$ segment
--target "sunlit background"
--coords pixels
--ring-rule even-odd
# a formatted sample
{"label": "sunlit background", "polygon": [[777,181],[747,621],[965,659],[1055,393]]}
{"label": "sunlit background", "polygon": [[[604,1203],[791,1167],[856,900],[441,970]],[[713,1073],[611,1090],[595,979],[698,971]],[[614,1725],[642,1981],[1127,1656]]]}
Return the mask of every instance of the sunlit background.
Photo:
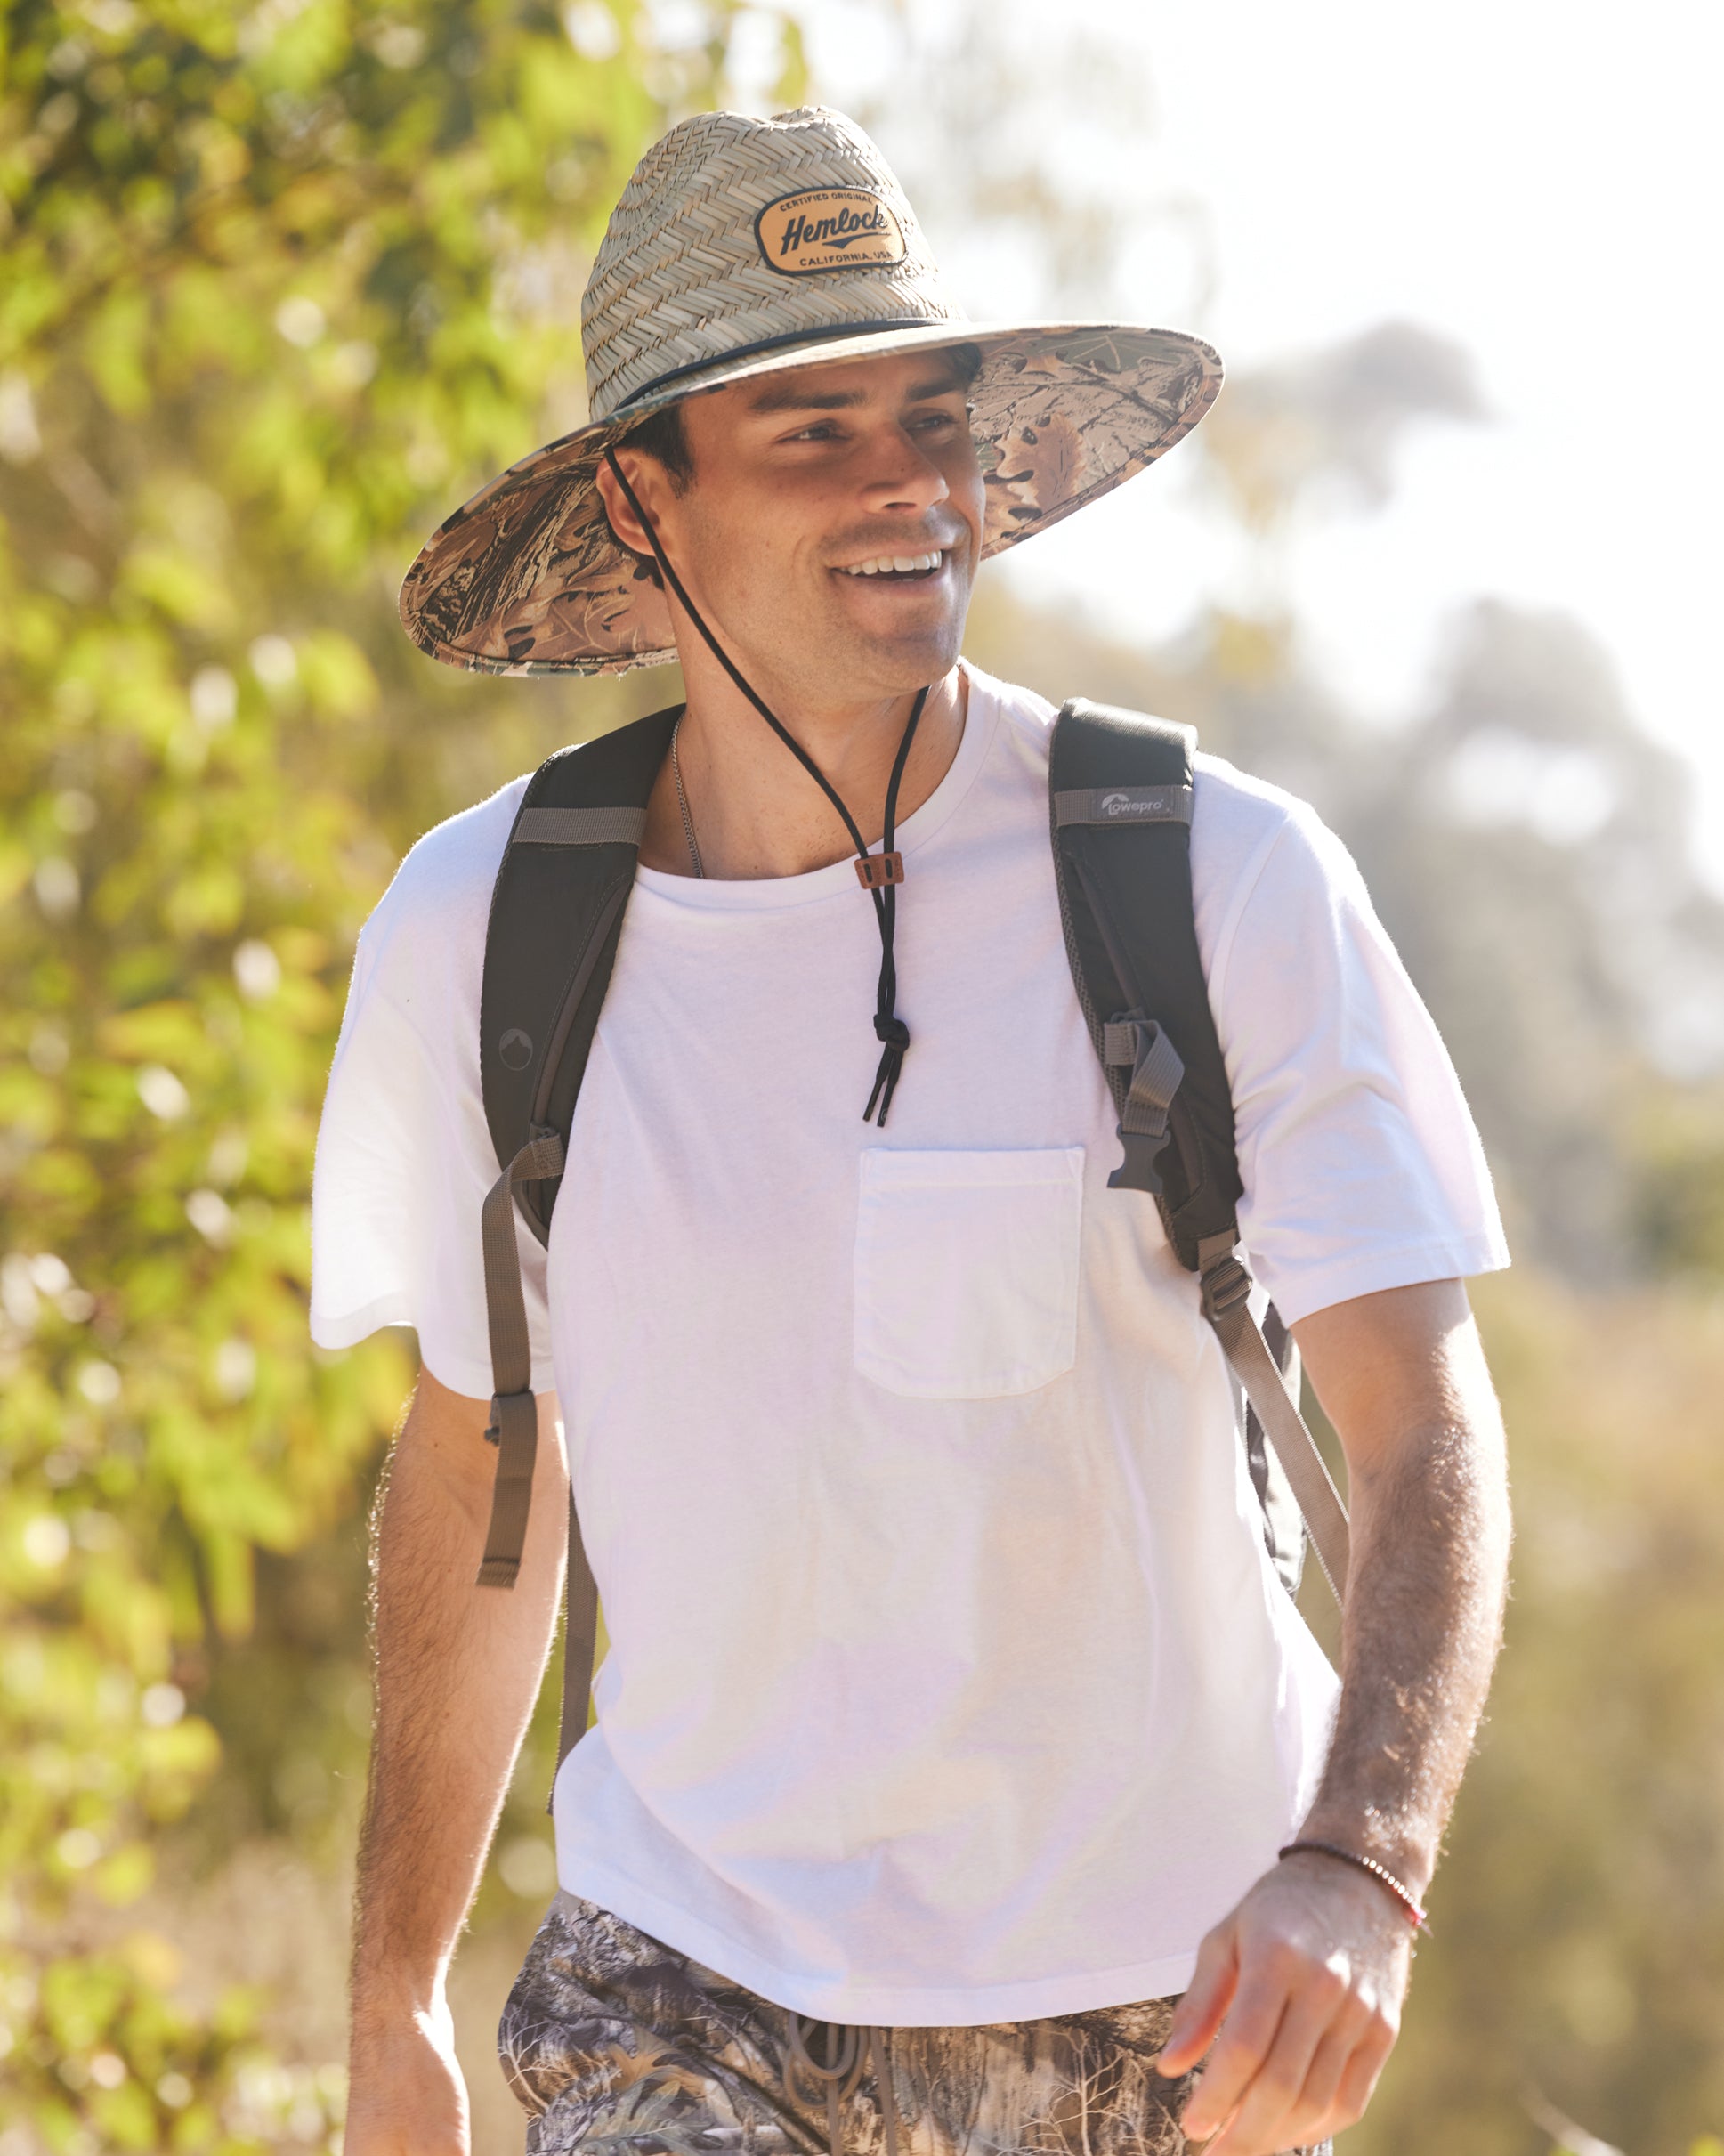
{"label": "sunlit background", "polygon": [[[335,2148],[341,2118],[345,1906],[368,1735],[364,1522],[412,1358],[399,1338],[313,1358],[304,1334],[310,1147],[356,928],[416,835],[570,740],[676,697],[674,673],[586,685],[457,677],[410,651],[393,595],[425,533],[491,472],[581,417],[578,294],[607,210],[645,142],[691,109],[826,99],[862,117],[899,168],[972,314],[1143,318],[1202,331],[1224,351],[1231,383],[1210,420],[1161,466],[986,572],[968,645],[977,661],[1045,690],[1155,707],[1196,724],[1205,745],[1313,798],[1354,848],[1475,1101],[1520,1262],[1477,1299],[1510,1417],[1521,1529],[1509,1652],[1432,1900],[1403,2044],[1347,2156],[1724,2156],[1724,822],[1717,605],[1720,12],[1702,6],[1247,4],[803,0],[783,11],[708,1],[20,0],[0,61],[0,2156]],[[546,1699],[456,1971],[454,1999],[482,2154],[520,2146],[521,2120],[488,2055],[498,2007],[554,1879],[543,1801],[554,1737]]]}
{"label": "sunlit background", "polygon": [[[1697,766],[1696,835],[1710,882],[1724,890],[1724,667],[1713,629],[1724,554],[1714,507],[1724,461],[1724,408],[1712,380],[1724,323],[1724,150],[1714,104],[1724,59],[1724,15],[1688,0],[1658,0],[1633,15],[1550,0],[1385,9],[1364,0],[1227,0],[1197,8],[1159,0],[1105,0],[1059,17],[1016,0],[975,9],[924,0],[896,24],[878,6],[824,4],[805,13],[815,73],[834,101],[866,102],[891,153],[911,170],[945,165],[954,113],[983,135],[985,170],[1006,182],[1027,161],[1108,229],[1099,261],[1010,247],[960,215],[938,233],[974,312],[1072,303],[1199,327],[1235,369],[1304,359],[1386,321],[1417,324],[1456,346],[1453,370],[1427,386],[1428,425],[1412,426],[1349,518],[1331,494],[1301,507],[1275,566],[1314,657],[1365,717],[1392,722],[1428,690],[1447,620],[1478,594],[1570,612],[1590,627],[1646,725]],[[1081,595],[1126,634],[1165,634],[1217,594],[1251,593],[1257,569],[1195,501],[1191,466],[1166,476],[1183,512],[1176,532],[1128,496],[1015,565],[1031,592]],[[904,53],[919,54],[915,97],[902,101]],[[959,77],[995,75],[981,109]]]}

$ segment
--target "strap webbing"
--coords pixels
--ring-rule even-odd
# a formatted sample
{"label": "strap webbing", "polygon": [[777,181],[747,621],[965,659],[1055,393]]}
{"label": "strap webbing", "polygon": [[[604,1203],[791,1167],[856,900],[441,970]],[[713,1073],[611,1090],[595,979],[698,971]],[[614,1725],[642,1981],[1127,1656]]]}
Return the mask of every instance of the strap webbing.
{"label": "strap webbing", "polygon": [[533,805],[522,809],[511,836],[510,844],[557,845],[592,845],[625,844],[638,847],[645,830],[646,810],[635,807],[578,807]]}
{"label": "strap webbing", "polygon": [[1200,1277],[1205,1314],[1288,1479],[1302,1514],[1321,1568],[1338,1603],[1344,1608],[1349,1561],[1349,1536],[1347,1512],[1314,1439],[1249,1307],[1252,1279],[1229,1237],[1208,1237],[1200,1249]]}
{"label": "strap webbing", "polygon": [[513,1589],[518,1576],[530,1504],[537,1446],[537,1409],[531,1389],[530,1344],[521,1276],[514,1217],[514,1188],[520,1183],[561,1174],[564,1155],[557,1132],[540,1131],[522,1147],[487,1195],[482,1211],[482,1237],[493,1379],[492,1422],[485,1435],[499,1447],[490,1523],[478,1585]]}
{"label": "strap webbing", "polygon": [[[491,1513],[479,1585],[512,1589],[516,1584],[530,1512],[537,1445],[537,1406],[531,1390],[530,1347],[514,1221],[514,1189],[523,1182],[562,1175],[564,1164],[563,1144],[555,1131],[540,1130],[517,1154],[488,1193],[482,1212],[482,1234],[494,1388],[492,1427],[485,1434],[499,1446]],[[596,1586],[587,1560],[571,1486],[569,1497],[563,1673],[558,1765],[585,1732],[595,1658],[598,1601]]]}
{"label": "strap webbing", "polygon": [[595,1660],[598,1608],[597,1589],[586,1555],[571,1487],[570,1499],[562,1696],[557,1759],[558,1766],[586,1733]]}

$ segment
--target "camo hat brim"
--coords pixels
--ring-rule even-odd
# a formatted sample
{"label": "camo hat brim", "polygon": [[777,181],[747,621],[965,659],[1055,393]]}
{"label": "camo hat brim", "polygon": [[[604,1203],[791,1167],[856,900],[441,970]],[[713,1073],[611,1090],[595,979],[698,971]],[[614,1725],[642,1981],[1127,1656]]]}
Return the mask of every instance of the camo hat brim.
{"label": "camo hat brim", "polygon": [[587,286],[582,318],[591,423],[522,458],[459,508],[425,544],[401,588],[401,615],[409,636],[432,658],[467,669],[506,674],[614,673],[676,658],[668,609],[648,565],[613,537],[595,480],[604,454],[656,412],[705,390],[805,366],[968,345],[981,361],[968,395],[985,490],[984,559],[1065,517],[1143,470],[1190,432],[1213,402],[1223,376],[1217,353],[1185,332],[1107,323],[972,324],[951,303],[907,201],[873,143],[844,116],[813,108],[767,121],[722,112],[684,122],[646,154],[619,205]]}

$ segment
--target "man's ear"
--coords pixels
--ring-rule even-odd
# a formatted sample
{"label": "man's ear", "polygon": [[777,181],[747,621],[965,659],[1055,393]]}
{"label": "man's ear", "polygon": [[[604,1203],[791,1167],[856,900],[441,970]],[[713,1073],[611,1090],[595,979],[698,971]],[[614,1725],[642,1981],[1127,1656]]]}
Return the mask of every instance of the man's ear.
{"label": "man's ear", "polygon": [[[651,542],[610,465],[606,457],[597,466],[595,480],[612,533],[623,547],[643,557],[656,568]],[[656,506],[651,499],[653,480],[645,468],[654,462],[640,451],[619,450],[618,460],[622,465],[630,483],[650,515],[656,515]]]}
{"label": "man's ear", "polygon": [[[619,545],[635,556],[635,576],[663,590],[663,580],[647,536],[606,460],[600,461],[595,477],[610,526]],[[652,458],[623,451],[619,458],[628,457],[627,477],[639,496],[643,491],[642,465],[652,463]]]}

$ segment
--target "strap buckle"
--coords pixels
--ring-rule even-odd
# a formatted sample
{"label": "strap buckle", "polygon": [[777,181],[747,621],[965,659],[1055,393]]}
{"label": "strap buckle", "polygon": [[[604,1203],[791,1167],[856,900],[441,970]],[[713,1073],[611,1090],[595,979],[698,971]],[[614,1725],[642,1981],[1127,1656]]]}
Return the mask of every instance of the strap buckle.
{"label": "strap buckle", "polygon": [[1160,1197],[1164,1190],[1156,1163],[1170,1137],[1170,1108],[1184,1074],[1184,1064],[1162,1026],[1135,1010],[1105,1023],[1103,1031],[1104,1061],[1110,1069],[1127,1067],[1131,1074],[1116,1133],[1121,1143],[1124,1158],[1109,1177],[1109,1187],[1137,1189]]}
{"label": "strap buckle", "polygon": [[1253,1286],[1251,1276],[1236,1253],[1231,1251],[1200,1274],[1200,1286],[1204,1316],[1212,1325],[1230,1315],[1249,1301]]}
{"label": "strap buckle", "polygon": [[[490,1403],[490,1421],[483,1433],[486,1443],[500,1447],[505,1424],[511,1412],[512,1403],[525,1402],[536,1415],[535,1398],[530,1387],[517,1392],[506,1394],[493,1394]],[[518,1406],[513,1412],[521,1413]]]}
{"label": "strap buckle", "polygon": [[1166,1135],[1129,1131],[1123,1124],[1116,1125],[1116,1134],[1121,1144],[1123,1156],[1120,1165],[1109,1174],[1108,1187],[1135,1189],[1160,1197],[1165,1191],[1156,1163],[1166,1141]]}
{"label": "strap buckle", "polygon": [[477,1585],[510,1589],[517,1583],[530,1503],[537,1451],[537,1404],[530,1388],[492,1396],[492,1425],[485,1436],[498,1447],[490,1516]]}

